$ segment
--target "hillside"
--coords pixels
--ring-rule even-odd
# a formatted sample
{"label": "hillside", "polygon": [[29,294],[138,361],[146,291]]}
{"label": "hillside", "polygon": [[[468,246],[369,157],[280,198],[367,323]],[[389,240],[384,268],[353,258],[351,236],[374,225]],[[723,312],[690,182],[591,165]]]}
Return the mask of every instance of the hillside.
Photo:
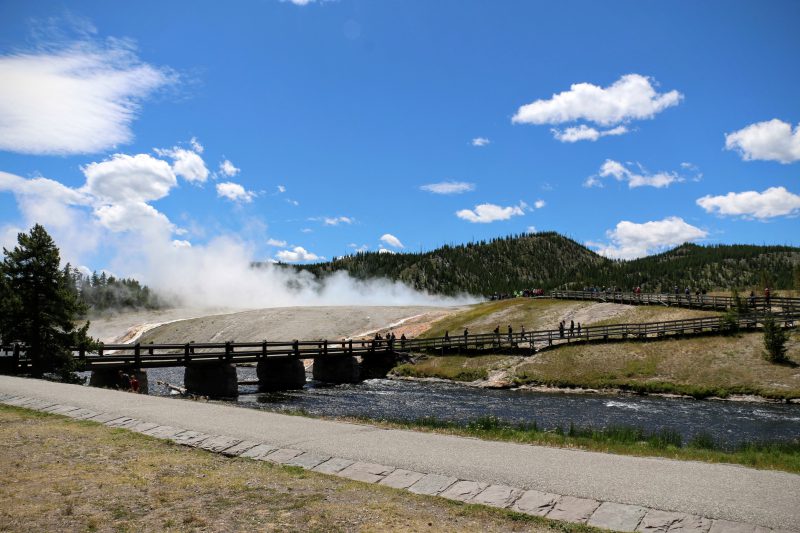
{"label": "hillside", "polygon": [[628,289],[638,284],[648,291],[670,290],[674,285],[706,288],[710,290],[748,289],[768,285],[776,289],[789,289],[795,287],[800,276],[800,248],[784,246],[729,245],[702,246],[687,244],[661,254],[629,261],[611,260],[599,255],[573,240],[553,232],[517,235],[453,246],[449,245],[424,253],[388,253],[368,252],[337,258],[332,261],[297,267],[321,277],[342,269],[359,279],[382,277],[402,281],[418,289],[449,295],[465,292],[478,295],[508,293],[526,288],[551,288],[567,286],[578,289],[588,286],[618,286]]}

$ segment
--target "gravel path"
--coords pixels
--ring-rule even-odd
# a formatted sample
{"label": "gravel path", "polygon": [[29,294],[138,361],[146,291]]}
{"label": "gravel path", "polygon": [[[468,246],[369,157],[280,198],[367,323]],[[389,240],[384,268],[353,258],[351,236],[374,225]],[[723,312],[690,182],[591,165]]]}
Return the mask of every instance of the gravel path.
{"label": "gravel path", "polygon": [[163,398],[4,376],[0,376],[0,393],[30,396],[103,412],[112,412],[156,423],[269,443],[279,448],[293,448],[318,454],[392,466],[418,472],[428,472],[497,484],[686,513],[771,527],[800,530],[800,475],[781,472],[755,470],[737,466],[678,461],[656,458],[642,458],[490,441],[409,431],[381,429],[370,426],[321,420],[257,411],[221,404]]}

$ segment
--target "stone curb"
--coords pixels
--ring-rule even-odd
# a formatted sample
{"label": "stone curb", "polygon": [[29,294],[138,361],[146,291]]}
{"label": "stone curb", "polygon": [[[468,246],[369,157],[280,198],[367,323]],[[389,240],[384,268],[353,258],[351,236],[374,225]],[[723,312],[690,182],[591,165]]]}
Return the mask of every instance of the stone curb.
{"label": "stone curb", "polygon": [[179,444],[231,457],[247,458],[296,467],[367,483],[384,485],[418,494],[438,496],[470,504],[480,504],[561,521],[588,525],[615,531],[651,533],[792,533],[788,530],[772,529],[755,525],[649,508],[633,505],[547,493],[501,485],[495,485],[431,473],[421,473],[373,463],[358,462],[343,458],[322,456],[290,448],[276,448],[267,444],[161,425],[111,413],[102,413],[63,404],[55,404],[34,398],[0,394],[0,403],[100,423],[112,428],[125,429]]}

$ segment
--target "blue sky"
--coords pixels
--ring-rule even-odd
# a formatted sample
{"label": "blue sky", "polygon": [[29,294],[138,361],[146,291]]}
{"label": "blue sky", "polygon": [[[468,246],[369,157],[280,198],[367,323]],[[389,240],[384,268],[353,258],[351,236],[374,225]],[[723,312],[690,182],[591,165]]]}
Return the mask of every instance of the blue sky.
{"label": "blue sky", "polygon": [[557,230],[612,258],[648,255],[688,240],[703,243],[799,244],[800,184],[800,68],[800,2],[616,2],[312,1],[305,5],[269,0],[234,2],[32,2],[7,0],[0,4],[0,233],[5,247],[34,222],[45,223],[71,262],[127,275],[141,273],[130,250],[196,250],[218,258],[218,241],[233,242],[251,259],[297,261],[336,257],[359,249],[411,251],[529,231]]}

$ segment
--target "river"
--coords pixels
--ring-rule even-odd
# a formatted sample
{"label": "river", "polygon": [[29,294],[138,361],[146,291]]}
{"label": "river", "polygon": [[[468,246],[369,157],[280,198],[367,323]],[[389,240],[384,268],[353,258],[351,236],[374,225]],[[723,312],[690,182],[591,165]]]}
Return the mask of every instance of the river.
{"label": "river", "polygon": [[[309,382],[303,390],[274,393],[258,393],[256,386],[240,385],[240,396],[233,402],[242,407],[281,412],[303,411],[312,415],[327,417],[363,417],[379,420],[413,420],[428,417],[465,424],[480,417],[492,416],[509,423],[536,423],[540,429],[568,428],[570,422],[579,427],[601,428],[621,425],[639,427],[651,432],[669,429],[679,432],[685,443],[698,433],[709,433],[718,444],[727,447],[750,441],[785,441],[800,438],[800,405],[790,404],[710,401],[652,396],[546,393],[519,390],[501,390],[481,389],[448,383],[375,379],[356,384],[331,386]],[[169,395],[169,389],[156,381],[181,384],[183,380],[183,368],[147,369],[150,394]],[[239,380],[256,380],[255,367],[239,367]]]}

